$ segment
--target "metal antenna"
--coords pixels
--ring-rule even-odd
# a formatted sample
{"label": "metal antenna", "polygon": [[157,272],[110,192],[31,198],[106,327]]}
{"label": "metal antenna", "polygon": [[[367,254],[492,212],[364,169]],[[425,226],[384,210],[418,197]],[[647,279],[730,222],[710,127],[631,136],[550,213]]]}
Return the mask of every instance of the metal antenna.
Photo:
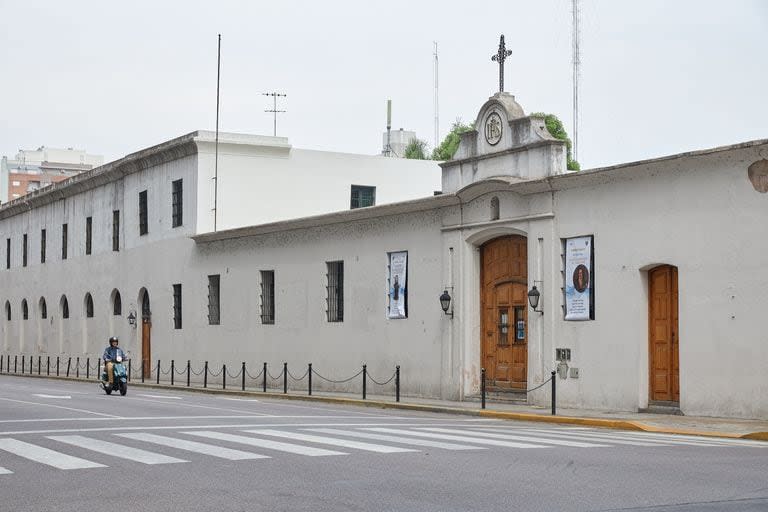
{"label": "metal antenna", "polygon": [[433,40],[434,48],[434,118],[434,148],[437,148],[440,142],[439,139],[439,108],[438,97],[439,99],[438,90],[438,59],[437,42]]}
{"label": "metal antenna", "polygon": [[218,44],[217,67],[217,82],[216,103],[215,154],[214,185],[214,233],[217,229],[217,200],[218,178],[218,152],[219,130],[220,81],[221,44],[221,35],[218,33]]}
{"label": "metal antenna", "polygon": [[579,104],[578,95],[580,57],[579,39],[580,41],[579,20],[579,9],[578,0],[572,0],[572,14],[573,18],[572,37],[572,43],[573,87],[573,160],[578,160],[578,139],[579,117],[578,108]]}
{"label": "metal antenna", "polygon": [[276,118],[277,113],[283,113],[287,110],[278,110],[276,106],[277,97],[285,97],[288,95],[276,92],[272,92],[270,93],[262,93],[263,95],[268,96],[273,96],[273,109],[265,109],[265,112],[269,113],[273,113],[274,117],[274,130],[273,135],[276,136],[276,122],[277,116]]}

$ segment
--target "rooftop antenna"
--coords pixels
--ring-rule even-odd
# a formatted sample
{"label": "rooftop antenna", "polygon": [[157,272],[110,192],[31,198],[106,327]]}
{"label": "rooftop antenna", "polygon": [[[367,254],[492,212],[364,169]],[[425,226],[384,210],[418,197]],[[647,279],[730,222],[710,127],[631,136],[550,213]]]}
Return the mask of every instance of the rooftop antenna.
{"label": "rooftop antenna", "polygon": [[579,41],[580,37],[579,24],[579,4],[578,0],[572,0],[572,15],[573,19],[572,24],[572,50],[573,80],[573,159],[578,161],[578,129],[579,125],[578,102],[579,69],[580,63],[580,54]]}
{"label": "rooftop antenna", "polygon": [[217,74],[216,103],[216,116],[215,139],[215,154],[214,185],[214,233],[217,229],[217,199],[218,177],[218,151],[219,129],[220,82],[220,74],[221,36],[219,33],[218,36]]}
{"label": "rooftop antenna", "polygon": [[391,103],[392,103],[391,99],[387,99],[387,140],[386,145],[384,149],[384,156],[392,156],[391,143]]}
{"label": "rooftop antenna", "polygon": [[273,109],[265,109],[265,112],[269,113],[273,113],[274,119],[274,127],[273,136],[276,136],[276,125],[277,113],[283,113],[287,110],[278,110],[276,106],[277,97],[286,97],[287,95],[282,93],[274,92],[269,93],[262,93],[263,95],[268,96],[273,96]]}
{"label": "rooftop antenna", "polygon": [[434,148],[437,148],[440,142],[439,139],[439,127],[438,86],[438,53],[437,49],[438,45],[436,41],[433,41],[434,47],[434,121]]}

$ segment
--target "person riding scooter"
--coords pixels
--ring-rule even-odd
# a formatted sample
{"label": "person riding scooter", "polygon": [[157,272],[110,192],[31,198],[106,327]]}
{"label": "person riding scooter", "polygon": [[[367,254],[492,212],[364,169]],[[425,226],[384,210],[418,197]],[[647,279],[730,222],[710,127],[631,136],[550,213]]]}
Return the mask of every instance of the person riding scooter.
{"label": "person riding scooter", "polygon": [[118,338],[113,336],[109,340],[109,346],[104,350],[103,358],[105,365],[105,371],[107,375],[108,382],[110,387],[113,385],[114,374],[113,367],[115,362],[120,362],[126,359],[125,354],[118,346],[119,342]]}

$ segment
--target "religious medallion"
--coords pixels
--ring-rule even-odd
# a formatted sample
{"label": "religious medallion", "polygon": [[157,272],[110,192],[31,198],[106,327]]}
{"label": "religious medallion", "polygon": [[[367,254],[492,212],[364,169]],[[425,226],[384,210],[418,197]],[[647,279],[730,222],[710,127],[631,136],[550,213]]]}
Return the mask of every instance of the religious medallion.
{"label": "religious medallion", "polygon": [[502,121],[500,115],[495,111],[490,113],[486,119],[484,131],[486,140],[490,145],[496,145],[501,140],[502,130]]}

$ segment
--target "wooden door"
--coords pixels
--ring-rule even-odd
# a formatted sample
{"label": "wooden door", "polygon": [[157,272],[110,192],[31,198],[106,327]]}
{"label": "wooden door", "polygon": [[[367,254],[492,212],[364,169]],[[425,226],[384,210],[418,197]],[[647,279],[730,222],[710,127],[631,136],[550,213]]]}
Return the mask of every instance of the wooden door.
{"label": "wooden door", "polygon": [[142,361],[143,373],[145,378],[151,378],[152,365],[151,354],[151,322],[149,318],[143,318],[142,323]]}
{"label": "wooden door", "polygon": [[527,389],[527,238],[520,236],[511,236],[492,240],[481,247],[481,359],[490,387],[520,389]]}
{"label": "wooden door", "polygon": [[649,335],[650,401],[679,402],[679,347],[678,324],[678,275],[676,267],[665,265],[652,269],[649,273]]}

